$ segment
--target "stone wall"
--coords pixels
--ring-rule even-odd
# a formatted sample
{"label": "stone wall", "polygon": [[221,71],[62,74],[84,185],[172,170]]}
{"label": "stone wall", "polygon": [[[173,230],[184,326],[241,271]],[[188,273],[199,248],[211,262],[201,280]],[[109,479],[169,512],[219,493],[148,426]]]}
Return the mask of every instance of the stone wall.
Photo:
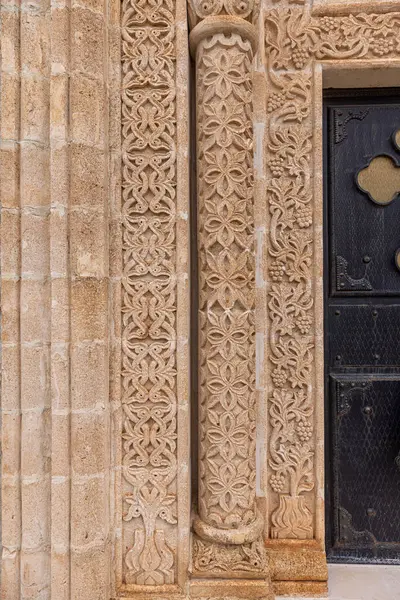
{"label": "stone wall", "polygon": [[119,61],[114,52],[119,46],[119,6],[89,1],[51,3],[47,1],[2,2],[1,163],[1,215],[2,373],[2,563],[1,596],[8,600],[25,600],[104,598],[108,595],[112,549],[110,522],[110,436],[109,365],[112,322],[110,318],[109,216],[114,197],[118,195],[119,160],[114,158],[120,136],[119,125],[113,130],[109,121],[120,116],[109,111],[117,100]]}

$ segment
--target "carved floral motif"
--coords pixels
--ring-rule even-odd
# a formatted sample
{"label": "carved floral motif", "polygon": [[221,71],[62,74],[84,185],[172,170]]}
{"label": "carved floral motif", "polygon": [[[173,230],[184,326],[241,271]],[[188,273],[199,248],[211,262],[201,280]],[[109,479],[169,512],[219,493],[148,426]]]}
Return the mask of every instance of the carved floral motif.
{"label": "carved floral motif", "polygon": [[176,479],[177,469],[176,446],[177,429],[176,366],[175,189],[175,123],[174,2],[170,0],[123,0],[122,45],[123,86],[122,92],[123,182],[123,359],[122,366],[124,423],[123,428],[123,473],[126,483],[124,520],[133,523],[133,543],[125,557],[125,582],[152,585],[175,582],[175,548],[167,532],[176,522]]}
{"label": "carved floral motif", "polygon": [[236,34],[228,36],[218,34],[200,43],[197,53],[198,158],[199,266],[200,276],[199,311],[200,363],[199,484],[199,513],[202,520],[216,527],[230,529],[249,524],[256,519],[255,488],[255,381],[253,198],[252,131],[251,109],[252,95],[251,73],[252,51],[249,43]]}

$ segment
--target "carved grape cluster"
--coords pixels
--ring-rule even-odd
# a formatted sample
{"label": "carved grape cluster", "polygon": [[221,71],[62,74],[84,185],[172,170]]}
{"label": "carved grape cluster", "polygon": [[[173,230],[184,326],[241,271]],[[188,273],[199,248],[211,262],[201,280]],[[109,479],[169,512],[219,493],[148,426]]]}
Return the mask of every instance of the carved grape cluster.
{"label": "carved grape cluster", "polygon": [[274,369],[271,376],[274,384],[277,387],[283,387],[285,384],[287,380],[288,376],[286,371],[280,368],[275,368],[277,369]]}
{"label": "carved grape cluster", "polygon": [[271,170],[272,175],[275,177],[279,177],[283,175],[284,173],[285,161],[283,157],[279,156],[275,156],[270,159],[268,163]]}
{"label": "carved grape cluster", "polygon": [[321,30],[327,33],[335,31],[337,28],[337,21],[334,17],[324,16],[319,20]]}
{"label": "carved grape cluster", "polygon": [[376,38],[372,40],[371,44],[371,48],[373,53],[378,56],[385,56],[391,53],[395,50],[395,42],[393,38],[383,37],[385,38]]}
{"label": "carved grape cluster", "polygon": [[280,474],[282,475],[272,475],[270,478],[270,483],[271,487],[276,493],[280,493],[284,491],[285,483],[285,479],[284,475]]}
{"label": "carved grape cluster", "polygon": [[270,265],[269,270],[272,281],[276,282],[280,282],[283,278],[286,271],[285,265],[283,262],[279,261],[273,261]]}
{"label": "carved grape cluster", "polygon": [[297,424],[297,433],[301,441],[306,442],[310,440],[312,436],[313,430],[312,424],[308,421],[302,420]]}
{"label": "carved grape cluster", "polygon": [[304,313],[297,317],[296,323],[301,333],[306,334],[309,332],[313,321],[312,316],[309,314]]}
{"label": "carved grape cluster", "polygon": [[302,228],[306,228],[311,226],[312,222],[312,211],[311,207],[307,206],[302,206],[297,209],[296,214],[296,218],[298,225]]}
{"label": "carved grape cluster", "polygon": [[304,68],[308,61],[310,57],[309,51],[304,47],[298,44],[296,44],[292,52],[292,59],[294,66],[298,69]]}
{"label": "carved grape cluster", "polygon": [[279,92],[277,93],[273,93],[269,96],[267,105],[267,109],[268,113],[272,113],[273,112],[284,105],[286,98],[286,94],[283,92]]}

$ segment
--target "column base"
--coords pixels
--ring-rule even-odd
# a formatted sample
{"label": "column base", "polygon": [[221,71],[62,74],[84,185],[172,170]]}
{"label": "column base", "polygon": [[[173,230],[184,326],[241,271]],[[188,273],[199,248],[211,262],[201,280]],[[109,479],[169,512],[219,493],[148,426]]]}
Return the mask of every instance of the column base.
{"label": "column base", "polygon": [[270,581],[266,580],[245,580],[241,579],[212,580],[202,579],[200,580],[192,580],[190,583],[190,599],[203,600],[209,600],[213,599],[218,600],[274,600],[274,593]]}
{"label": "column base", "polygon": [[197,515],[194,517],[193,524],[193,528],[196,533],[202,539],[214,543],[228,544],[235,545],[240,545],[252,542],[260,538],[263,528],[264,523],[263,518],[260,512],[257,512],[255,520],[248,525],[232,529],[226,529],[218,528],[209,524],[204,521]]}

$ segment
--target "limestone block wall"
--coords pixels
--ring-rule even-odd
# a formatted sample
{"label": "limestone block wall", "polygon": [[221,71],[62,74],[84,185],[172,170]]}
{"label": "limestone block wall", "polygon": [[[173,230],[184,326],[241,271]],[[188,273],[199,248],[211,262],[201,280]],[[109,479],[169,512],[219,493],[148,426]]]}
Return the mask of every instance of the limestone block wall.
{"label": "limestone block wall", "polygon": [[110,319],[109,214],[119,191],[114,176],[120,131],[111,126],[118,88],[119,58],[115,59],[119,44],[119,3],[92,1],[4,1],[1,5],[2,30],[1,85],[1,247],[2,363],[2,423],[1,506],[2,540],[1,596],[4,600],[93,599],[108,598],[111,567],[110,508],[110,434],[109,367],[112,323]]}

